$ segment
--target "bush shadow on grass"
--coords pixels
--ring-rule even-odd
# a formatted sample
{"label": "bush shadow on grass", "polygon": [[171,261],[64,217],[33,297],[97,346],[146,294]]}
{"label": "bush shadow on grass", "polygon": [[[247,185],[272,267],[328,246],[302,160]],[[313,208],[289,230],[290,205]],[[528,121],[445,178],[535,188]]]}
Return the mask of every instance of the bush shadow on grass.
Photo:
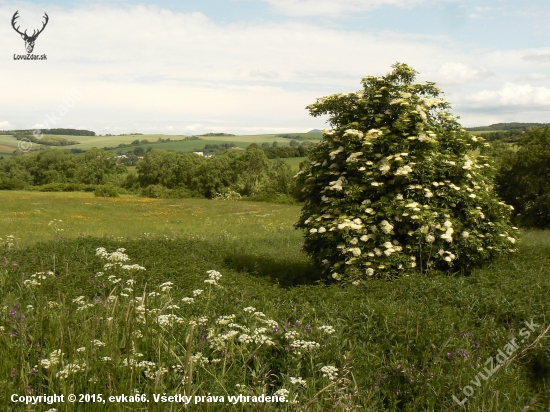
{"label": "bush shadow on grass", "polygon": [[229,268],[238,271],[244,271],[254,276],[269,277],[281,286],[286,287],[312,284],[322,280],[322,275],[310,261],[302,261],[277,259],[272,256],[241,253],[236,252],[227,254],[224,259],[224,264]]}
{"label": "bush shadow on grass", "polygon": [[[43,242],[12,252],[11,259],[21,264],[29,264],[48,271],[53,264],[50,259],[55,255],[59,268],[70,264],[71,271],[77,268],[82,271],[84,266],[91,273],[101,270],[101,262],[95,260],[96,247],[104,247],[111,252],[121,247],[125,247],[133,263],[137,263],[147,268],[147,272],[141,275],[148,277],[162,273],[162,277],[176,278],[182,274],[182,268],[186,268],[186,278],[202,279],[205,271],[211,269],[220,270],[224,267],[233,270],[276,283],[283,287],[313,284],[321,279],[321,273],[306,256],[295,255],[287,256],[283,253],[272,253],[270,249],[246,251],[249,245],[229,244],[223,242],[198,239],[179,238],[172,240],[161,238],[116,240],[109,237],[82,237],[75,239],[61,239],[57,241]],[[257,242],[257,244],[264,244],[267,242]]]}

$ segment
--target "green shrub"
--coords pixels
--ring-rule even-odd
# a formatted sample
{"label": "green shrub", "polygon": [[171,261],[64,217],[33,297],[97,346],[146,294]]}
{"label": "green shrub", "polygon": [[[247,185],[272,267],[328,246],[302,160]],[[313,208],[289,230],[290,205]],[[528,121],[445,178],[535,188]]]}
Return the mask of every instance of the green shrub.
{"label": "green shrub", "polygon": [[162,185],[158,184],[160,185],[149,185],[141,190],[141,195],[145,197],[154,198],[162,198],[164,193],[167,189]]}
{"label": "green shrub", "polygon": [[116,187],[112,185],[107,184],[107,185],[97,185],[94,191],[94,196],[99,197],[118,197],[119,193]]}
{"label": "green shrub", "polygon": [[180,198],[178,199],[187,198],[201,197],[197,193],[185,188],[168,189],[162,185],[150,185],[145,188],[141,189],[140,194],[145,197],[154,198]]}
{"label": "green shrub", "polygon": [[49,183],[51,184],[42,185],[37,187],[38,191],[45,192],[61,192],[84,191],[95,191],[96,186],[77,183]]}
{"label": "green shrub", "polygon": [[470,136],[449,112],[450,104],[440,97],[440,89],[431,82],[414,84],[415,71],[407,65],[397,63],[385,77],[367,76],[362,81],[364,89],[355,93],[337,94],[322,98],[308,107],[312,116],[330,115],[329,122],[334,129],[323,131],[323,142],[309,151],[309,163],[298,173],[307,200],[296,226],[305,232],[304,249],[324,271],[335,279],[357,284],[369,277],[395,278],[413,271],[425,273],[429,270],[468,272],[483,262],[508,252],[516,241],[517,233],[509,224],[510,207],[499,201],[491,189],[493,184],[492,169],[484,156],[475,157],[474,151],[482,146],[483,138]]}
{"label": "green shrub", "polygon": [[242,198],[242,196],[237,192],[233,190],[226,188],[225,188],[217,192],[216,192],[212,198],[214,200],[238,200]]}
{"label": "green shrub", "polygon": [[295,198],[290,195],[277,193],[271,193],[263,192],[256,195],[248,197],[243,197],[242,200],[251,201],[267,202],[271,203],[293,205],[298,203]]}

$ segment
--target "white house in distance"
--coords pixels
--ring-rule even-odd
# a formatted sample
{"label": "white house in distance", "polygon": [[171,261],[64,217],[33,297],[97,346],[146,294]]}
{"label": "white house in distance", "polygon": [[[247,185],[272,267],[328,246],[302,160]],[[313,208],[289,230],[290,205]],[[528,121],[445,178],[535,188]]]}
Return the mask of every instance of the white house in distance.
{"label": "white house in distance", "polygon": [[200,151],[196,151],[192,153],[199,155],[200,156],[202,156],[207,158],[211,158],[212,156],[212,154],[206,154],[205,156],[204,152]]}

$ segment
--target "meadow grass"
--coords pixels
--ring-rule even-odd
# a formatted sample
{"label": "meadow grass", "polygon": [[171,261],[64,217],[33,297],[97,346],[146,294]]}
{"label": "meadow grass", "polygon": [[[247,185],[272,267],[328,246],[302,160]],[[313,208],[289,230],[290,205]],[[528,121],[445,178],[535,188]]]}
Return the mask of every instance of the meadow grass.
{"label": "meadow grass", "polygon": [[294,171],[299,171],[299,169],[300,163],[301,163],[307,159],[307,157],[294,157],[290,158],[284,158],[280,160],[282,160],[289,164]]}
{"label": "meadow grass", "polygon": [[[0,400],[12,410],[107,411],[132,410],[181,411],[184,404],[154,402],[154,394],[205,396],[224,396],[224,403],[189,404],[188,410],[301,410],[438,411],[449,410],[486,411],[549,410],[550,346],[543,332],[548,326],[548,291],[550,287],[550,233],[530,230],[524,234],[518,253],[489,264],[465,278],[446,275],[410,276],[391,282],[376,280],[354,288],[319,282],[319,274],[300,250],[302,238],[292,227],[300,207],[251,202],[192,199],[97,199],[82,193],[0,192],[1,217],[0,295],[2,299],[0,346],[5,349],[0,362]],[[68,403],[28,408],[8,402],[11,394],[59,394],[146,395],[151,402],[126,404]],[[228,395],[286,394],[287,403],[228,403]],[[519,347],[491,377],[479,378],[490,359],[495,359],[514,338]],[[538,325],[526,336],[526,320]],[[462,390],[467,385],[474,391],[468,398]],[[453,398],[466,399],[462,407]]]}
{"label": "meadow grass", "polygon": [[17,139],[16,139],[11,135],[0,135],[0,144],[5,145],[12,147],[17,148]]}

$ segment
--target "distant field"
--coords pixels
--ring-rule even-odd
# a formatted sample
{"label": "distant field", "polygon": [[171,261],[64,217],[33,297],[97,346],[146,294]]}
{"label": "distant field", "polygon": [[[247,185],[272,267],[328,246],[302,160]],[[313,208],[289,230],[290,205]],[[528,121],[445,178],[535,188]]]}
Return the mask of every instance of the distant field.
{"label": "distant field", "polygon": [[[77,147],[85,150],[91,147],[106,147],[115,147],[122,143],[130,143],[137,139],[141,141],[145,139],[151,142],[141,146],[162,150],[187,151],[201,150],[207,144],[215,144],[234,143],[238,147],[246,147],[252,143],[260,144],[265,142],[272,143],[276,141],[282,146],[286,146],[290,144],[291,139],[278,137],[274,134],[267,134],[263,135],[216,136],[201,136],[199,140],[182,141],[186,136],[149,135],[135,136],[131,139],[120,141],[119,138],[123,138],[128,136],[94,137]],[[318,133],[294,133],[293,135],[304,137],[313,142],[319,141],[322,135]],[[159,138],[170,138],[174,142],[164,143],[157,143]],[[133,148],[121,148],[121,150],[130,150]],[[79,137],[70,137],[78,141]],[[105,137],[111,140],[104,141]]]}
{"label": "distant field", "polygon": [[14,149],[14,148],[9,146],[3,145],[0,144],[0,153],[6,152],[7,153],[11,153]]}
{"label": "distant field", "polygon": [[17,144],[18,142],[13,136],[9,135],[0,135],[0,153],[4,152],[5,150],[9,150],[11,147],[11,151],[17,149]]}
{"label": "distant field", "polygon": [[[235,235],[265,225],[270,226],[272,221],[276,221],[278,225],[284,223],[286,230],[293,240],[293,247],[297,247],[301,242],[301,235],[291,227],[297,219],[301,207],[289,205],[278,205],[261,202],[229,201],[215,201],[204,199],[154,199],[129,196],[107,199],[95,197],[92,193],[77,192],[69,193],[50,193],[19,191],[0,191],[0,238],[10,235],[14,235],[26,244],[54,238],[59,236],[75,238],[82,233],[93,236],[108,235],[126,237],[134,237],[146,235],[182,235],[188,233],[200,233],[205,236],[229,232]],[[54,219],[61,221],[54,224],[48,224]]]}
{"label": "distant field", "polygon": [[[152,147],[155,149],[181,151],[185,152],[189,151],[200,150],[207,144],[214,144],[233,143],[239,147],[246,147],[252,143],[256,143],[260,144],[265,142],[272,143],[276,141],[282,146],[288,146],[291,139],[280,137],[275,134],[255,135],[223,136],[202,136],[200,140],[182,141],[187,136],[181,135],[164,135],[155,134],[151,135],[102,136],[72,136],[68,135],[58,136],[67,139],[78,141],[81,144],[68,146],[43,146],[46,147],[52,147],[60,149],[67,149],[76,148],[84,150],[90,149],[94,147],[101,148],[105,147],[116,148],[114,151],[123,150],[127,151],[132,149],[131,147],[118,149],[119,144],[129,144],[136,140],[148,140],[150,143],[143,144],[144,147]],[[0,135],[0,154],[11,153],[17,148],[17,141],[13,136],[7,135]],[[290,133],[294,136],[299,136],[313,142],[318,142],[321,138],[321,133]],[[157,143],[159,138],[165,139],[170,138],[174,142],[164,143]]]}
{"label": "distant field", "polygon": [[285,158],[281,159],[283,160],[290,165],[293,170],[298,171],[300,163],[307,159],[307,157],[295,157],[291,158]]}
{"label": "distant field", "polygon": [[[226,141],[216,140],[191,140],[189,141],[177,141],[165,143],[152,143],[142,144],[143,148],[146,149],[150,147],[154,149],[160,150],[164,150],[180,152],[202,151],[206,144],[216,144],[218,145],[227,143]],[[123,151],[121,152],[133,151],[136,146],[131,146],[127,147],[118,148],[108,150],[114,152]],[[239,142],[235,142],[236,146],[244,148],[248,146],[251,143]]]}
{"label": "distant field", "polygon": [[482,130],[480,131],[470,131],[469,133],[473,135],[482,136],[488,134],[494,133],[497,131],[493,130]]}

